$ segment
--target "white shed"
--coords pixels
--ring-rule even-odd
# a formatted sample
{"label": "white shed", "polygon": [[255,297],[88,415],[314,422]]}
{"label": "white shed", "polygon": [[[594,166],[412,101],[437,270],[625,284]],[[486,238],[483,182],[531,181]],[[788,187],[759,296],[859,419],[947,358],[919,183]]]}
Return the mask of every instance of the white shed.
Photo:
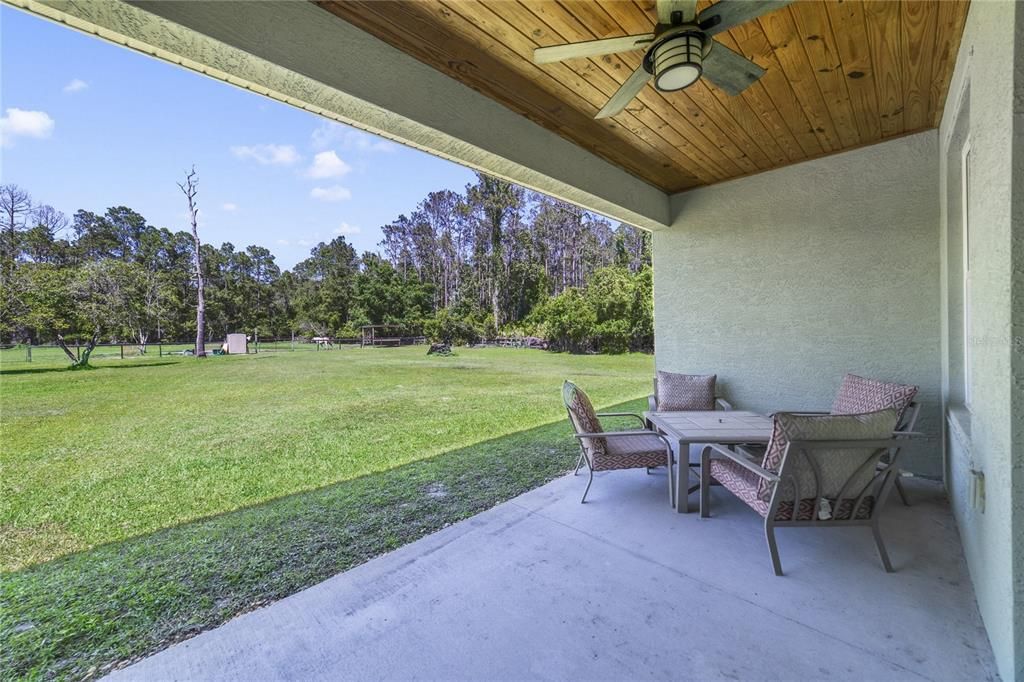
{"label": "white shed", "polygon": [[228,334],[226,342],[228,354],[247,354],[247,338],[245,334],[241,333],[237,333],[233,334]]}

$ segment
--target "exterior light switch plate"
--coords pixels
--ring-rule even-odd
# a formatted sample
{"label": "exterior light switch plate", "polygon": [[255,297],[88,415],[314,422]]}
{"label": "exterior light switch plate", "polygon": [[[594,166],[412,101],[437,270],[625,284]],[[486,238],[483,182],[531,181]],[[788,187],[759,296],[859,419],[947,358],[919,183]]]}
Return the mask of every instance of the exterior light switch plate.
{"label": "exterior light switch plate", "polygon": [[983,514],[985,510],[985,477],[982,471],[971,469],[970,471],[971,477],[970,498],[971,508]]}

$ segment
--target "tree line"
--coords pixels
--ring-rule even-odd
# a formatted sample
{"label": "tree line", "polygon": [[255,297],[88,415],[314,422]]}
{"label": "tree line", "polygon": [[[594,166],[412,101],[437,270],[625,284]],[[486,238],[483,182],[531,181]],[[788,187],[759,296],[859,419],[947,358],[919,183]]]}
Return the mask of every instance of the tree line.
{"label": "tree line", "polygon": [[[558,350],[619,352],[653,347],[649,235],[623,223],[614,227],[608,220],[566,203],[481,174],[460,193],[448,189],[430,193],[409,213],[382,227],[381,253],[358,253],[343,235],[312,247],[309,257],[283,272],[267,247],[201,244],[196,232],[154,227],[138,212],[124,205],[99,213],[79,209],[70,218],[13,184],[0,188],[0,342],[60,343],[70,340],[146,343],[195,337],[200,322],[206,321],[200,338],[219,343],[228,333],[241,332],[267,337],[358,336],[362,324],[392,324],[403,334],[422,334],[451,343],[472,343],[501,336],[522,335],[543,338]],[[195,315],[201,287],[205,315]],[[199,201],[197,186],[189,199],[190,211]]]}

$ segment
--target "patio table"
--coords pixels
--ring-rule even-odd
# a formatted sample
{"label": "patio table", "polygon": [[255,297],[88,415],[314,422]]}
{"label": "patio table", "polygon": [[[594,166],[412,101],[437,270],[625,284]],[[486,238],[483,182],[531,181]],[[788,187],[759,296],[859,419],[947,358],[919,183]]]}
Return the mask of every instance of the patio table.
{"label": "patio table", "polygon": [[675,490],[676,510],[681,513],[689,511],[689,494],[697,490],[689,488],[689,449],[692,444],[712,443],[725,445],[736,444],[767,444],[771,435],[772,419],[754,412],[729,410],[725,411],[680,411],[664,412],[652,411],[644,412],[644,416],[653,427],[670,439],[678,443]]}

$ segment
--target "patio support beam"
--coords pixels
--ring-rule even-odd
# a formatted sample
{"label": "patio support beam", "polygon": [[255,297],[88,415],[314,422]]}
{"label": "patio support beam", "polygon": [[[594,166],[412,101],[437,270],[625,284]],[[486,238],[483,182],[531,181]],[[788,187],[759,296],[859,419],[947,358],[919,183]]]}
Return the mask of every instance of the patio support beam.
{"label": "patio support beam", "polygon": [[669,224],[669,200],[667,194],[308,2],[213,2],[93,0],[2,0],[8,4],[210,76],[570,202],[650,231]]}

